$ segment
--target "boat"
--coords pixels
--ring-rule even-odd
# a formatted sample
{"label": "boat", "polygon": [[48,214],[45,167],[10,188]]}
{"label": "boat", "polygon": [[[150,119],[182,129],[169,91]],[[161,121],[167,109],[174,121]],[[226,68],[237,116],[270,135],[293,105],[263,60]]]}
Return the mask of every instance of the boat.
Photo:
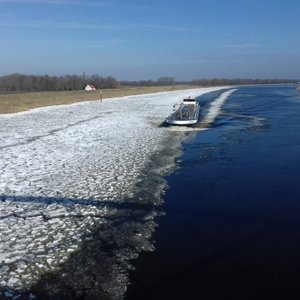
{"label": "boat", "polygon": [[178,109],[169,116],[167,118],[165,121],[167,124],[176,125],[192,125],[197,123],[198,121],[199,116],[200,112],[200,106],[196,99],[194,98],[189,98],[191,97],[183,99],[183,100]]}
{"label": "boat", "polygon": [[300,91],[300,83],[299,81],[296,85],[296,90],[299,91]]}

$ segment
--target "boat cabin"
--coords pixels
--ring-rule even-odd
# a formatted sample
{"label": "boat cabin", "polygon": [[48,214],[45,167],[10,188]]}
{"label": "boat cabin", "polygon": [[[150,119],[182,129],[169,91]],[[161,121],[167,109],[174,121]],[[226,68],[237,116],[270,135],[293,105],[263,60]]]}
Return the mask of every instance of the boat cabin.
{"label": "boat cabin", "polygon": [[196,99],[194,98],[189,98],[191,97],[183,99],[183,104],[196,104]]}

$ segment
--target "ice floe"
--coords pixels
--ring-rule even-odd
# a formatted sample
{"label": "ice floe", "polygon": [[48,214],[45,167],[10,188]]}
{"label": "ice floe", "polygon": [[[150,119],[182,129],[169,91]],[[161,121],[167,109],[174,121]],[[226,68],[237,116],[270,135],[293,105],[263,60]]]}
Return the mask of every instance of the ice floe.
{"label": "ice floe", "polygon": [[[0,288],[2,296],[17,297],[19,292],[28,291],[28,299],[34,297],[30,290],[44,275],[67,268],[64,264],[72,263],[76,256],[77,261],[74,265],[82,263],[83,268],[97,268],[90,262],[86,263],[82,253],[89,248],[97,235],[99,247],[108,247],[114,243],[114,251],[110,255],[102,254],[105,258],[104,271],[108,278],[95,274],[95,280],[99,281],[100,289],[116,298],[123,294],[129,281],[124,270],[130,268],[129,260],[135,258],[140,251],[153,249],[150,238],[155,227],[153,219],[157,214],[151,208],[158,200],[165,185],[158,179],[172,164],[175,153],[167,153],[172,144],[177,149],[183,135],[176,137],[173,132],[159,126],[172,111],[172,106],[186,96],[194,97],[219,88],[204,88],[125,97],[106,100],[43,108],[21,113],[0,116]],[[149,193],[149,186],[141,184],[147,176],[153,176],[152,185],[156,188]],[[143,170],[151,167],[151,160],[156,154],[156,164],[150,175]],[[72,281],[72,277],[63,270],[62,276]],[[135,216],[135,221],[130,222],[125,218]]]}

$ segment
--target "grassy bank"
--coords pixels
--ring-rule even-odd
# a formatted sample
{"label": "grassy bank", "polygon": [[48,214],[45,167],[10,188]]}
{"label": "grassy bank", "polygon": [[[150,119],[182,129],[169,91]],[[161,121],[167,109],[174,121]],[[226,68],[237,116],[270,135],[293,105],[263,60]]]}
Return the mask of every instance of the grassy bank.
{"label": "grassy bank", "polygon": [[[0,114],[12,113],[29,110],[30,109],[54,105],[68,104],[78,102],[96,100],[100,100],[100,95],[99,91],[63,91],[59,92],[44,92],[0,94]],[[133,87],[121,87],[113,89],[105,89],[101,92],[104,100],[109,98],[143,94],[165,91],[169,91],[196,88],[195,86],[185,85],[180,85],[176,86]]]}

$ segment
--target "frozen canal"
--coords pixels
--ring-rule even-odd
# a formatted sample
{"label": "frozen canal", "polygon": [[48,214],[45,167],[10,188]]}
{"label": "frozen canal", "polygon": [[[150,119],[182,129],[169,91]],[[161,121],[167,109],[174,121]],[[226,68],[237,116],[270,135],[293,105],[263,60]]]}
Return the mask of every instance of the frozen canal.
{"label": "frozen canal", "polygon": [[130,261],[138,256],[139,251],[153,251],[151,236],[156,225],[153,220],[160,212],[161,194],[166,187],[162,176],[171,170],[184,134],[167,130],[159,126],[172,111],[172,106],[186,96],[194,97],[217,89],[209,88],[184,91],[168,92],[112,99],[108,100],[44,108],[22,113],[0,116],[0,291],[0,296],[8,298],[20,295],[33,298],[33,294],[47,298],[65,294],[65,298],[74,297],[104,296],[113,299],[122,297],[128,284],[127,270],[131,268]]}

